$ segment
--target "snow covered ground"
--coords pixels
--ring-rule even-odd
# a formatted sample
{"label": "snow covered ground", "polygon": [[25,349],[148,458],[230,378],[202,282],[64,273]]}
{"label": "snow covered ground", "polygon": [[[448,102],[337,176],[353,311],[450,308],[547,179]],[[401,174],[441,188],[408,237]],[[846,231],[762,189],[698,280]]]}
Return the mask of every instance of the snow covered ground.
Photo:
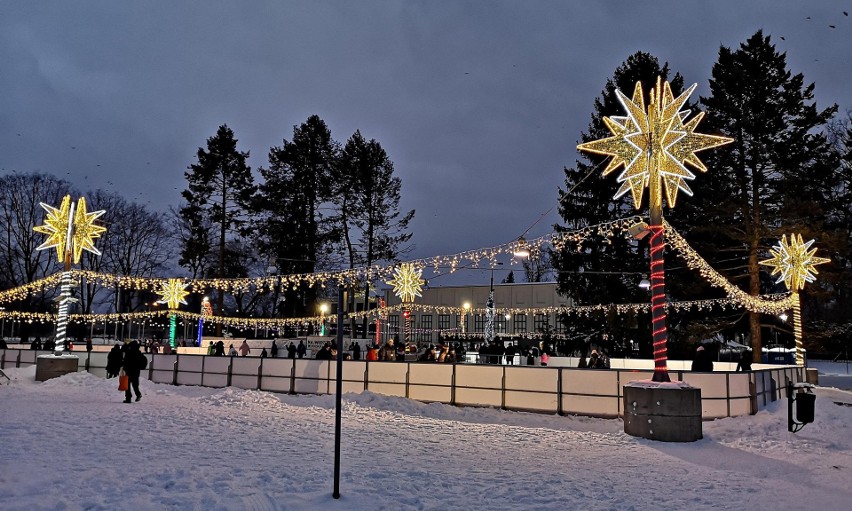
{"label": "snow covered ground", "polygon": [[624,435],[622,421],[532,414],[421,403],[369,393],[344,395],[341,500],[333,500],[334,396],[294,396],[255,391],[168,386],[142,381],[143,398],[139,403],[124,404],[116,382],[80,372],[37,384],[33,368],[6,370],[13,381],[0,384],[0,510],[234,509],[250,510],[611,509],[795,509],[848,510],[852,499],[852,408],[835,402],[852,404],[852,392],[830,388],[817,388],[816,420],[797,434],[787,433],[785,399],[754,415],[704,423],[704,440],[687,444],[660,443]]}

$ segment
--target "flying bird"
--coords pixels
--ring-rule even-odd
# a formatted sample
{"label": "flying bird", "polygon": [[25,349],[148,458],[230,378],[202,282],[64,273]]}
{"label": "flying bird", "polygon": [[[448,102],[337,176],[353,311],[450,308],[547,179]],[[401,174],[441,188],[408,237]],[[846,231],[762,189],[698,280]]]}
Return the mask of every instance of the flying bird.
{"label": "flying bird", "polygon": [[834,25],[829,25],[830,28],[834,29],[837,27]]}
{"label": "flying bird", "polygon": [[781,40],[786,40],[785,37],[781,36],[780,37]]}
{"label": "flying bird", "polygon": [[808,16],[804,19],[809,20],[812,18],[809,16]]}
{"label": "flying bird", "polygon": [[848,12],[847,11],[843,11],[844,16],[848,16]]}

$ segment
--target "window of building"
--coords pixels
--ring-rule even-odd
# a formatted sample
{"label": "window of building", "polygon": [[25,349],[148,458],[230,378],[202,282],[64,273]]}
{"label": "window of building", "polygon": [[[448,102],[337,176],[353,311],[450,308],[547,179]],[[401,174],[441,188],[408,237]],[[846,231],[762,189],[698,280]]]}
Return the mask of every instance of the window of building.
{"label": "window of building", "polygon": [[514,317],[513,329],[513,333],[518,334],[527,333],[527,319],[526,314],[515,314]]}
{"label": "window of building", "polygon": [[535,314],[534,319],[534,333],[542,333],[545,331],[546,327],[549,323],[549,319],[547,315],[543,314]]}
{"label": "window of building", "polygon": [[485,331],[486,317],[484,314],[474,314],[474,332],[481,333]]}
{"label": "window of building", "polygon": [[400,330],[399,326],[400,324],[400,315],[388,315],[388,334],[390,339],[395,335],[400,335]]}
{"label": "window of building", "polygon": [[495,317],[495,333],[507,333],[507,328],[508,322],[505,314],[497,314]]}
{"label": "window of building", "polygon": [[442,333],[446,335],[446,331],[448,331],[451,327],[450,319],[450,315],[446,314],[440,314],[438,317],[438,328]]}
{"label": "window of building", "polygon": [[433,338],[432,333],[433,323],[432,321],[433,317],[431,314],[421,315],[421,331],[420,341],[425,343],[428,342],[432,342]]}

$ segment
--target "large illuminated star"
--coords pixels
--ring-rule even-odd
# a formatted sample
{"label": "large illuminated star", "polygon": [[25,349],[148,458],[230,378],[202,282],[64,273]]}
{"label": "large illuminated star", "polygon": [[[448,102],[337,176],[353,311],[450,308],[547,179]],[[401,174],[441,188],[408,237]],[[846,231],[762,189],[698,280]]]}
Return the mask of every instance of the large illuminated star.
{"label": "large illuminated star", "polygon": [[97,255],[102,253],[94,246],[94,239],[99,238],[106,228],[94,223],[97,218],[104,214],[104,210],[88,213],[85,198],[80,197],[75,208],[72,204],[70,195],[65,195],[58,209],[44,203],[39,203],[47,212],[44,225],[34,227],[34,231],[49,235],[47,239],[37,250],[56,248],[58,260],[64,262],[66,249],[70,249],[73,263],[79,263],[83,249]]}
{"label": "large illuminated star", "polygon": [[805,282],[813,282],[818,272],[815,268],[816,265],[828,263],[830,259],[814,256],[817,249],[809,249],[814,242],[813,239],[804,244],[801,234],[791,234],[789,244],[786,235],[782,235],[781,241],[771,249],[772,259],[760,261],[762,265],[773,266],[771,276],[780,275],[776,283],[784,282],[788,289],[793,292],[803,289]]}
{"label": "large illuminated star", "polygon": [[169,309],[178,309],[179,304],[187,304],[185,298],[191,293],[185,290],[189,283],[184,283],[182,279],[173,278],[163,283],[160,292],[161,298],[157,303],[166,303]]}
{"label": "large illuminated star", "polygon": [[[670,207],[675,206],[678,190],[693,195],[686,181],[696,177],[684,164],[688,164],[705,173],[707,169],[694,153],[729,143],[732,139],[725,137],[695,133],[696,126],[704,116],[701,112],[684,124],[690,110],[680,110],[698,84],[693,85],[678,97],[674,98],[669,84],[658,77],[657,84],[650,92],[649,106],[645,108],[641,82],[636,82],[632,100],[616,89],[616,94],[628,116],[603,117],[603,121],[614,136],[581,144],[576,147],[580,150],[613,157],[602,174],[606,175],[623,165],[626,169],[618,176],[618,182],[623,184],[613,198],[618,198],[631,191],[635,208],[640,208],[645,186],[663,187]],[[657,198],[663,190],[658,189]]]}
{"label": "large illuminated star", "polygon": [[422,269],[418,269],[412,263],[403,263],[394,269],[395,278],[387,283],[394,286],[394,293],[405,303],[414,301],[416,295],[418,297],[422,296],[422,289],[423,279],[421,279]]}
{"label": "large illuminated star", "polygon": [[58,209],[44,203],[40,203],[41,207],[47,212],[43,225],[34,227],[33,231],[48,235],[47,239],[44,243],[37,247],[37,250],[41,250],[55,247],[59,261],[64,262],[68,231],[70,218],[71,200],[71,195],[66,195],[63,199]]}

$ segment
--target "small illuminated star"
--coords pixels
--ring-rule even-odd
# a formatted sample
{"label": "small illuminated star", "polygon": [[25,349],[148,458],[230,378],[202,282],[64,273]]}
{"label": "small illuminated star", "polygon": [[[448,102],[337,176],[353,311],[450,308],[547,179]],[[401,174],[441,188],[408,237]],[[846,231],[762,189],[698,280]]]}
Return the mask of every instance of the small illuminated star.
{"label": "small illuminated star", "polygon": [[394,286],[394,293],[404,302],[414,302],[415,296],[419,297],[422,296],[422,289],[423,279],[421,279],[422,269],[418,269],[412,263],[403,263],[394,269],[395,278],[387,283]]}
{"label": "small illuminated star", "polygon": [[184,283],[182,279],[173,278],[163,283],[160,292],[161,298],[157,303],[167,303],[169,309],[178,309],[179,304],[187,304],[184,298],[191,293],[185,290],[189,283]]}
{"label": "small illuminated star", "polygon": [[646,111],[641,81],[636,83],[632,100],[616,89],[617,96],[628,116],[603,117],[603,121],[614,136],[581,144],[576,147],[580,150],[613,157],[602,174],[606,175],[623,165],[625,169],[617,179],[622,185],[614,198],[618,198],[631,191],[635,208],[640,208],[645,186],[657,187],[657,196],[662,203],[663,186],[670,208],[675,205],[678,189],[692,196],[692,192],[685,181],[694,179],[695,175],[686,167],[686,163],[703,172],[708,170],[697,157],[696,152],[730,143],[732,138],[695,133],[695,129],[703,116],[701,112],[688,122],[684,122],[690,110],[680,110],[698,84],[693,85],[678,97],[674,98],[669,84],[658,77],[657,84],[650,92],[650,101]]}
{"label": "small illuminated star", "polygon": [[814,256],[817,249],[809,249],[815,240],[804,243],[801,234],[791,234],[789,244],[786,235],[782,235],[781,241],[769,251],[774,258],[759,262],[763,265],[772,266],[771,276],[780,275],[776,283],[784,282],[790,291],[797,292],[804,287],[805,282],[813,282],[818,272],[815,268],[816,265],[828,263],[830,259]]}
{"label": "small illuminated star", "polygon": [[83,197],[79,198],[76,208],[72,207],[71,196],[67,194],[63,199],[58,209],[44,203],[39,203],[47,212],[44,225],[33,227],[34,231],[48,235],[47,239],[37,250],[56,248],[58,260],[64,262],[66,249],[70,249],[73,263],[79,263],[83,249],[97,255],[101,254],[94,244],[94,239],[99,238],[106,228],[94,223],[105,211],[87,212],[86,201]]}

